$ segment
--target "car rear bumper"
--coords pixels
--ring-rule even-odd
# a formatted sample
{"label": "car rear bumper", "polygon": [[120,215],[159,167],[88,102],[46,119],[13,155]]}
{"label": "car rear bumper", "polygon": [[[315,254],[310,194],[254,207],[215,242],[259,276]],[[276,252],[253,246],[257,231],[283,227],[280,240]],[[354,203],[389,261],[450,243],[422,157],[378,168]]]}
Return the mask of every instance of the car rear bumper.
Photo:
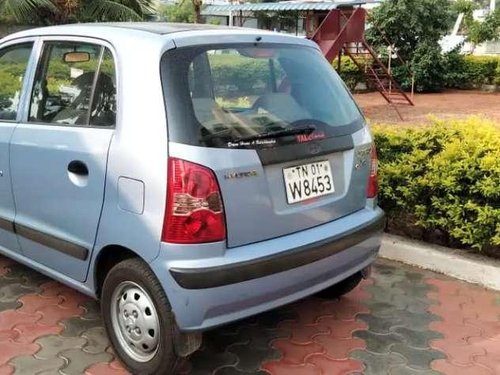
{"label": "car rear bumper", "polygon": [[[384,213],[379,208],[362,210],[341,219],[301,232],[256,244],[244,246],[237,251],[247,255],[247,259],[234,259],[229,252],[218,259],[194,261],[170,261],[161,255],[151,265],[165,289],[180,328],[187,331],[194,330],[203,330],[259,313],[297,300],[317,292],[334,284],[367,267],[375,260],[380,246],[384,220]],[[275,249],[271,254],[251,257],[251,254],[262,254],[257,247],[270,245]]]}
{"label": "car rear bumper", "polygon": [[383,216],[377,218],[345,233],[310,244],[297,247],[283,253],[274,254],[261,258],[233,264],[202,268],[171,268],[170,272],[175,281],[182,287],[186,289],[204,289],[224,286],[256,279],[286,271],[318,261],[346,250],[368,239],[378,232],[382,231],[384,227]]}

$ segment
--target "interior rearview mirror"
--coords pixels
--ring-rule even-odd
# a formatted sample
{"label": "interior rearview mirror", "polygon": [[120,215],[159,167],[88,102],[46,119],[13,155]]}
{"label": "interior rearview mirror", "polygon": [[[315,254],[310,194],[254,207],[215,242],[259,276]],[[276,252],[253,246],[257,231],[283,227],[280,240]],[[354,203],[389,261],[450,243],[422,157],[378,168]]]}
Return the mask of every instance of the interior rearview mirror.
{"label": "interior rearview mirror", "polygon": [[90,60],[90,54],[86,52],[67,52],[69,53],[65,53],[63,58],[65,63],[77,63],[86,62]]}
{"label": "interior rearview mirror", "polygon": [[269,59],[275,57],[276,51],[275,49],[269,48],[242,48],[237,51],[243,56],[253,58],[260,58]]}

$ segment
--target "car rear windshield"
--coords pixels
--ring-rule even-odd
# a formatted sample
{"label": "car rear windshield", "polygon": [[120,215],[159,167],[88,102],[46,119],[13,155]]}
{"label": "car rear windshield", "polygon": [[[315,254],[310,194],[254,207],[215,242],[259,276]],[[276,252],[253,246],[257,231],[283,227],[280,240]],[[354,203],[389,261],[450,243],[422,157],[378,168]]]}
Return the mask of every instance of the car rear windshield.
{"label": "car rear windshield", "polygon": [[310,47],[278,45],[250,45],[200,46],[174,49],[165,53],[162,60],[162,75],[169,129],[169,139],[174,142],[207,147],[246,148],[277,147],[282,144],[308,141],[353,133],[364,125],[362,115],[342,81],[318,50]]}

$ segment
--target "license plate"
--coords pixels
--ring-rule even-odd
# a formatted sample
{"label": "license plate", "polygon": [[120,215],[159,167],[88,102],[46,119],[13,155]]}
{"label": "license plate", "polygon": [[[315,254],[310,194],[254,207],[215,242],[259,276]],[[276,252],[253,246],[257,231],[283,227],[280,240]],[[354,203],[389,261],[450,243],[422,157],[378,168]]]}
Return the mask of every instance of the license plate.
{"label": "license plate", "polygon": [[335,191],[333,181],[332,174],[329,161],[318,161],[320,162],[311,163],[283,169],[283,172],[288,204],[291,204],[309,199],[333,193]]}

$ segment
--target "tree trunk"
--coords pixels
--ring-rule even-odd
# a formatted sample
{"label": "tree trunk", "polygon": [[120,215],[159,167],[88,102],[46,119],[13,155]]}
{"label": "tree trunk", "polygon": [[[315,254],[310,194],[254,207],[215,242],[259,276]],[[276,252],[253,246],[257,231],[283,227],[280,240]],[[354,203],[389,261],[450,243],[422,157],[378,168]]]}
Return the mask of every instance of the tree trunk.
{"label": "tree trunk", "polygon": [[193,5],[194,17],[194,22],[197,23],[202,23],[201,12],[202,0],[192,0]]}
{"label": "tree trunk", "polygon": [[56,16],[57,22],[61,24],[66,23],[75,22],[75,13],[79,6],[81,5],[79,0],[56,0],[56,4],[59,10],[59,14]]}

